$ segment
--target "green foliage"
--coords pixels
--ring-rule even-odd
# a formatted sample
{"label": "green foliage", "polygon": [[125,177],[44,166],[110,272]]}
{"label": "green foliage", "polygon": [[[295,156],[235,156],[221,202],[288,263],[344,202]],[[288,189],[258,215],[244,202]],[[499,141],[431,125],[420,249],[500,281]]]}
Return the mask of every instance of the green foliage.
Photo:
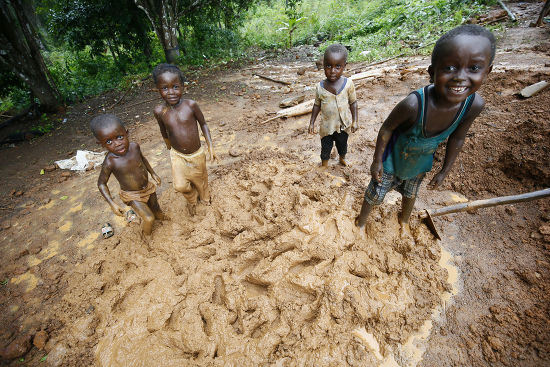
{"label": "green foliage", "polygon": [[55,126],[54,127],[54,122],[49,119],[47,115],[45,113],[41,115],[39,120],[39,124],[33,127],[32,130],[38,133],[41,135],[45,134],[53,130]]}
{"label": "green foliage", "polygon": [[[340,42],[352,47],[349,60],[374,60],[403,53],[410,54],[421,52],[429,52],[431,48],[421,49],[433,42],[444,32],[462,23],[471,16],[485,9],[484,0],[333,0],[303,0],[297,6],[298,12],[308,14],[308,18],[294,32],[295,44],[322,43],[322,48],[333,42]],[[277,32],[276,24],[285,20],[285,1],[279,0],[271,3],[263,3],[251,9],[241,30],[243,37],[249,45],[258,45],[265,48],[283,47],[286,42]]]}
{"label": "green foliage", "polygon": [[302,12],[297,9],[302,0],[285,0],[285,14],[288,20],[284,21],[278,23],[284,26],[280,28],[279,27],[278,31],[286,31],[288,36],[288,48],[292,47],[292,36],[294,32],[298,26],[298,24],[306,19],[302,16]]}
{"label": "green foliage", "polygon": [[224,60],[236,58],[240,57],[244,54],[241,45],[240,39],[235,31],[218,25],[203,22],[192,27],[186,27],[186,38],[179,41],[181,53],[179,63],[183,65],[203,65],[214,64]]}
{"label": "green foliage", "polygon": [[128,62],[124,67],[125,71],[122,71],[119,66],[109,54],[94,56],[89,48],[82,51],[78,51],[56,50],[49,53],[47,58],[49,62],[48,67],[62,95],[69,104],[89,96],[96,95],[118,86],[125,87],[129,85],[128,80],[135,78],[135,74],[142,75],[150,73],[151,68],[149,64],[153,65],[163,60],[163,51],[159,46],[152,49],[152,57],[148,60],[143,60],[133,63]]}

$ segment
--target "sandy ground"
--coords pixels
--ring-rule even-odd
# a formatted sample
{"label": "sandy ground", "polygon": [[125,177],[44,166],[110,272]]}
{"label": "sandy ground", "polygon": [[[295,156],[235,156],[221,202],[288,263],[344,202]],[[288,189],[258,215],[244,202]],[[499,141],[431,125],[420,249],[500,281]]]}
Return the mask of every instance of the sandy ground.
{"label": "sandy ground", "polygon": [[[151,112],[158,99],[150,80],[136,86],[125,99],[109,110],[121,95],[108,94],[71,108],[57,131],[29,142],[2,148],[1,223],[0,347],[21,347],[22,357],[1,361],[2,365],[101,366],[261,366],[541,366],[550,364],[549,296],[550,264],[550,204],[549,199],[440,217],[435,221],[443,237],[438,243],[417,219],[413,220],[414,245],[398,237],[399,194],[391,193],[371,217],[366,238],[360,236],[352,224],[369,178],[368,172],[378,128],[393,106],[409,92],[427,84],[428,57],[405,58],[376,66],[382,75],[357,82],[361,129],[349,139],[348,167],[338,166],[335,158],[326,172],[318,168],[320,137],[306,134],[309,116],[261,123],[278,110],[279,101],[290,96],[313,95],[312,86],[323,77],[311,62],[318,56],[315,48],[297,48],[280,55],[262,55],[256,64],[191,73],[187,97],[197,100],[206,116],[220,161],[208,162],[213,204],[201,204],[195,217],[188,216],[184,199],[171,188],[169,157]],[[549,28],[525,28],[537,9],[533,3],[513,3],[512,8],[521,17],[519,26],[501,34],[494,70],[480,91],[488,105],[473,125],[463,150],[441,191],[421,189],[417,209],[550,187],[550,89],[524,101],[515,95],[522,87],[550,77]],[[151,240],[141,240],[138,226],[112,214],[96,189],[98,170],[63,178],[59,170],[39,175],[41,168],[80,149],[98,149],[87,130],[89,119],[105,109],[121,116],[163,182],[158,191],[160,204],[171,219],[156,224]],[[104,222],[112,223],[116,236],[101,240],[100,229]],[[292,82],[290,88],[252,76],[256,73]],[[116,197],[119,185],[111,179],[110,189]],[[436,154],[439,166],[444,155],[444,146]]]}

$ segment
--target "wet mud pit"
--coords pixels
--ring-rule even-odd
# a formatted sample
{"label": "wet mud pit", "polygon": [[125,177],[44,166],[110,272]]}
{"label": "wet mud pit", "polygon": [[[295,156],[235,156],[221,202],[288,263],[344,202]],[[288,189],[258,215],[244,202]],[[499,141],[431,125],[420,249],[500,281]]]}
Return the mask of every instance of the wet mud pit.
{"label": "wet mud pit", "polygon": [[396,213],[390,209],[380,213],[371,228],[377,235],[364,239],[359,237],[351,219],[354,215],[344,179],[296,162],[298,157],[281,153],[264,152],[251,155],[249,163],[226,167],[212,183],[213,206],[200,205],[197,217],[188,218],[182,198],[169,190],[162,195],[161,204],[176,203],[166,211],[172,220],[157,227],[150,242],[141,242],[137,225],[124,229],[120,237],[106,241],[106,250],[91,254],[76,270],[65,300],[73,307],[93,301],[95,311],[74,321],[80,327],[69,334],[53,353],[62,353],[83,334],[96,332],[98,340],[96,358],[100,366],[171,366],[192,364],[225,366],[292,365],[362,366],[399,361],[402,366],[417,363],[424,344],[412,338],[440,307],[444,293],[451,291],[447,271],[439,265],[440,247],[425,228],[419,227],[415,233],[416,245],[403,242],[398,236]]}

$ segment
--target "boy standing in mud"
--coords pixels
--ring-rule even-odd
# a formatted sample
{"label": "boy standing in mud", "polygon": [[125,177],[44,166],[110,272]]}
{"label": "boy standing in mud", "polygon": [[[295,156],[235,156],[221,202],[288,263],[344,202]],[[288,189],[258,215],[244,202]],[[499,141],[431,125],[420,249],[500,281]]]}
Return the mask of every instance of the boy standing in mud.
{"label": "boy standing in mud", "polygon": [[91,129],[99,144],[108,151],[103,163],[98,180],[98,186],[99,190],[115,214],[123,216],[125,210],[113,201],[107,185],[110,175],[114,174],[120,185],[120,198],[125,204],[130,205],[133,209],[142,219],[142,232],[147,235],[151,234],[153,225],[155,219],[165,219],[157,200],[156,187],[148,178],[149,172],[157,185],[161,184],[160,178],[154,171],[147,160],[142,154],[139,145],[134,142],[129,142],[127,131],[120,120],[113,114],[103,114],[93,118],[90,124]]}
{"label": "boy standing in mud", "polygon": [[195,101],[182,98],[184,82],[182,73],[177,66],[170,64],[158,64],[153,71],[153,79],[165,103],[155,107],[154,113],[167,148],[170,152],[174,190],[181,192],[187,200],[189,213],[194,216],[196,209],[196,205],[199,198],[203,201],[210,203],[205,151],[201,145],[197,124],[199,124],[209,150],[210,162],[215,159],[210,132],[202,112]]}
{"label": "boy standing in mud", "polygon": [[332,44],[325,50],[323,63],[326,79],[320,82],[316,88],[316,95],[308,130],[309,134],[314,134],[314,123],[320,111],[322,115],[322,120],[319,131],[321,138],[321,155],[322,167],[327,167],[333,145],[335,144],[339,155],[339,162],[343,167],[347,165],[345,158],[347,151],[347,143],[349,132],[357,131],[357,105],[355,89],[352,80],[342,76],[347,62],[348,51],[342,44]]}
{"label": "boy standing in mud", "polygon": [[428,72],[432,84],[411,93],[394,108],[381,127],[378,135],[372,164],[370,169],[372,178],[366,190],[360,213],[356,220],[356,225],[363,231],[368,217],[373,207],[382,203],[387,192],[394,188],[402,194],[402,210],[399,217],[402,235],[410,238],[409,220],[420,185],[425,175],[432,168],[433,156],[439,144],[448,138],[444,163],[442,169],[436,174],[428,185],[432,189],[437,188],[448,174],[463,145],[466,134],[475,119],[484,107],[484,100],[477,92],[491,70],[495,52],[495,37],[491,32],[480,26],[474,25],[462,25],[448,32],[437,41],[434,47]]}

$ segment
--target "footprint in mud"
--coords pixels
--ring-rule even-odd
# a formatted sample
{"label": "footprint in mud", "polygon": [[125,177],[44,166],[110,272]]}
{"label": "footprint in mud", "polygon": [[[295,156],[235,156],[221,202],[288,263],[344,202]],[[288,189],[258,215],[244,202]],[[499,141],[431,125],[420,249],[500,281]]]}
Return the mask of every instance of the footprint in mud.
{"label": "footprint in mud", "polygon": [[[217,199],[195,223],[179,221],[177,230],[185,236],[174,236],[172,225],[156,227],[150,246],[154,250],[146,254],[130,240],[121,235],[121,243],[108,254],[92,256],[85,262],[96,265],[102,255],[102,269],[117,269],[130,255],[138,269],[117,273],[117,285],[97,297],[99,321],[96,335],[101,336],[96,353],[99,366],[119,367],[126,365],[143,366],[152,361],[159,366],[184,365],[228,365],[251,366],[274,364],[360,366],[369,360],[378,361],[371,350],[352,333],[361,327],[378,341],[384,358],[393,354],[432,315],[447,284],[437,259],[437,245],[429,235],[415,234],[417,244],[403,256],[398,245],[397,208],[381,212],[381,219],[370,224],[376,235],[364,240],[358,237],[351,208],[340,206],[350,187],[332,187],[326,184],[326,175],[312,170],[291,154],[265,151],[251,153],[248,162],[236,162],[211,184],[212,196]],[[84,267],[88,271],[69,285],[67,299],[77,300],[87,286],[115,273]],[[114,314],[101,311],[116,298],[118,294],[123,294]],[[161,198],[161,206],[171,198],[167,195]],[[153,350],[158,352],[157,359],[150,355]],[[265,172],[270,173],[270,180],[265,180]],[[422,294],[423,303],[414,295]],[[234,188],[228,196],[227,187]]]}

